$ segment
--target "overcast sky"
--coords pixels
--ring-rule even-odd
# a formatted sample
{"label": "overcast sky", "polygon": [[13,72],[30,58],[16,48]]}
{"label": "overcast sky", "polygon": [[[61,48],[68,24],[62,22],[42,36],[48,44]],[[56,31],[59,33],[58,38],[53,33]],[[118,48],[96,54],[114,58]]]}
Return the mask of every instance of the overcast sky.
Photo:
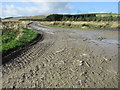
{"label": "overcast sky", "polygon": [[2,5],[1,3],[0,8],[2,8],[0,12],[2,12],[0,16],[1,17],[10,17],[27,16],[39,15],[48,14],[77,14],[94,13],[107,13],[111,12],[114,13],[118,13],[118,3],[116,2],[2,2]]}

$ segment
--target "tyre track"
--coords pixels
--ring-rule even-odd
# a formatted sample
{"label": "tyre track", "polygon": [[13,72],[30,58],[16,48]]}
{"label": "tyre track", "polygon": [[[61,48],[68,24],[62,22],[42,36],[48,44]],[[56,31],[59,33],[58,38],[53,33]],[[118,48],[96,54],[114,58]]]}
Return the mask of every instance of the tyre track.
{"label": "tyre track", "polygon": [[[4,71],[3,78],[3,87],[19,88],[27,88],[25,87],[32,88],[67,88],[72,88],[70,87],[77,88],[116,88],[118,85],[118,79],[117,75],[118,75],[116,71],[111,69],[112,63],[113,62],[115,62],[117,54],[116,49],[116,44],[110,44],[107,46],[102,46],[105,44],[101,44],[88,41],[99,37],[99,35],[105,36],[103,33],[95,31],[86,31],[70,29],[63,29],[49,28],[45,26],[39,25],[38,23],[34,23],[30,24],[31,28],[41,32],[41,30],[44,35],[44,40],[41,42],[39,42],[29,48],[26,52],[22,53],[20,57],[14,59],[14,62],[7,64],[3,67],[5,72]],[[112,32],[112,36],[116,36],[116,34]],[[98,33],[98,37],[94,34],[94,33]],[[88,37],[85,35],[90,35],[89,34],[93,36]],[[110,36],[107,32],[106,36],[108,34]],[[107,36],[105,37],[109,39]],[[113,48],[110,47],[112,46]],[[108,52],[110,53],[105,53]],[[112,55],[113,57],[110,56]]]}
{"label": "tyre track", "polygon": [[[54,46],[54,42],[56,41],[52,40],[46,40],[47,38],[43,37],[45,38],[43,39],[47,41],[44,43],[44,41],[40,42],[42,41],[36,43],[36,44],[27,48],[27,51],[25,51],[18,57],[11,60],[10,61],[12,62],[9,62],[4,65],[3,66],[3,70],[2,71],[4,77],[5,75],[10,73],[13,68],[15,72],[16,71],[22,68],[23,68],[30,63],[34,62],[36,60],[41,56],[48,50],[49,50],[49,49],[53,44]],[[38,27],[36,28],[32,28],[35,30],[39,29],[39,30],[40,32],[41,34],[41,32],[44,34],[45,34],[47,33],[44,33],[43,32],[44,31],[40,31],[42,29],[44,28]]]}

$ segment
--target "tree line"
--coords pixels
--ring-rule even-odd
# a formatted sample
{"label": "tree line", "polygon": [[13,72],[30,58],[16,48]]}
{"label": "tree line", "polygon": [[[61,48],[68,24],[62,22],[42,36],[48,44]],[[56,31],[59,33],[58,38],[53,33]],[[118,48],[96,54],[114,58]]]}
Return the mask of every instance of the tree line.
{"label": "tree line", "polygon": [[96,14],[90,14],[76,15],[65,15],[53,14],[46,17],[47,18],[39,19],[21,19],[19,20],[26,21],[24,20],[29,21],[118,21],[119,19],[119,17],[118,16],[114,16],[110,14],[111,15],[101,16],[96,16]]}

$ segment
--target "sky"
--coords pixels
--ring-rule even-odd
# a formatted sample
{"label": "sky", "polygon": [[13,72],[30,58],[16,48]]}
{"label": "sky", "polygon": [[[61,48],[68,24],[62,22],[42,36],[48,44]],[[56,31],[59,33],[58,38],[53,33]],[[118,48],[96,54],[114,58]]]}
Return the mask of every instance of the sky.
{"label": "sky", "polygon": [[40,15],[49,14],[78,14],[95,13],[118,13],[118,2],[2,2],[2,4],[0,4],[0,9],[1,7],[0,12],[1,12],[0,17],[4,18],[5,17],[11,17],[28,16]]}

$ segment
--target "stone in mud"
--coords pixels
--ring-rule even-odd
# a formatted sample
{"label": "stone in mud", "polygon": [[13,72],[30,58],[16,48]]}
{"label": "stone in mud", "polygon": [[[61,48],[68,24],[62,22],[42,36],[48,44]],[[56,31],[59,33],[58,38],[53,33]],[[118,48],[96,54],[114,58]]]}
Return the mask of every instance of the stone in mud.
{"label": "stone in mud", "polygon": [[63,49],[56,51],[56,53],[62,52],[66,49],[63,48]]}
{"label": "stone in mud", "polygon": [[88,73],[86,72],[82,72],[80,75],[80,76],[85,75]]}
{"label": "stone in mud", "polygon": [[91,67],[89,63],[87,62],[84,63],[89,67]]}
{"label": "stone in mud", "polygon": [[109,58],[104,57],[102,58],[106,61],[111,61],[111,59]]}
{"label": "stone in mud", "polygon": [[78,83],[80,85],[82,85],[86,83],[86,81],[84,80],[79,80]]}
{"label": "stone in mud", "polygon": [[80,61],[80,65],[81,67],[84,63],[84,61]]}
{"label": "stone in mud", "polygon": [[82,56],[86,57],[90,56],[84,53],[83,55],[82,53]]}
{"label": "stone in mud", "polygon": [[37,64],[36,69],[36,71],[39,71],[39,66]]}

